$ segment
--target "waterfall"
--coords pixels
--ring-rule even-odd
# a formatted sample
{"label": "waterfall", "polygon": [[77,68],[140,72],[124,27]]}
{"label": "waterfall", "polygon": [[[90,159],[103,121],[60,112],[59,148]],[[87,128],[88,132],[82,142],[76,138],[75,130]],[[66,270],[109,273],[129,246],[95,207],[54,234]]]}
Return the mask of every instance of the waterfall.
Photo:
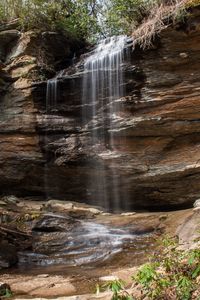
{"label": "waterfall", "polygon": [[[48,123],[50,115],[55,114],[57,108],[59,96],[58,82],[60,78],[62,78],[65,74],[65,69],[60,71],[56,74],[56,76],[48,80],[47,79],[46,94],[46,110],[45,121],[43,122],[47,122],[48,125]],[[44,169],[44,187],[46,198],[48,199],[49,194],[48,187],[48,173],[49,171],[47,163],[46,162]],[[47,148],[49,142],[48,133],[45,133],[44,138],[44,148],[46,152]]]}
{"label": "waterfall", "polygon": [[47,85],[46,100],[46,110],[48,111],[53,108],[56,107],[57,103],[57,77],[54,78],[47,81]]}
{"label": "waterfall", "polygon": [[[83,147],[88,148],[88,157],[92,158],[89,163],[82,168],[86,171],[85,178],[81,179],[86,186],[83,192],[86,197],[85,201],[89,202],[93,205],[103,206],[108,210],[115,210],[126,209],[127,197],[121,188],[124,178],[120,178],[120,171],[117,162],[118,158],[123,154],[120,151],[121,141],[117,133],[120,129],[119,125],[122,119],[120,115],[122,107],[122,99],[125,94],[124,87],[125,82],[124,77],[123,65],[127,56],[127,51],[130,45],[130,40],[125,36],[121,35],[103,39],[85,59],[83,72],[80,64],[76,65],[75,72],[80,68],[79,76],[83,74],[82,87],[82,122],[80,125],[81,130],[78,138],[84,137]],[[66,69],[61,71],[53,78],[47,81],[46,102],[46,121],[51,120],[59,111],[59,104],[63,101],[59,87],[61,78],[65,77],[69,79],[70,77]],[[45,185],[48,186],[48,167],[46,167],[45,174]],[[49,142],[49,138],[45,135],[45,148]],[[72,84],[77,79],[82,77],[73,77]],[[72,91],[78,95],[79,91]]]}
{"label": "waterfall", "polygon": [[[83,106],[83,123],[87,131],[92,132],[91,137],[93,150],[101,159],[102,163],[95,166],[95,174],[90,179],[88,185],[88,193],[92,199],[94,197],[98,205],[102,205],[108,209],[112,208],[117,210],[120,206],[119,178],[115,167],[111,167],[108,171],[104,161],[107,159],[111,160],[111,164],[117,154],[117,150],[115,146],[114,133],[116,129],[117,118],[117,112],[119,107],[118,101],[124,94],[122,65],[124,60],[124,54],[127,41],[127,36],[113,36],[113,37],[102,40],[90,56],[85,60],[84,67],[83,90],[82,104]],[[108,173],[109,171],[109,180],[107,180]]]}
{"label": "waterfall", "polygon": [[46,111],[48,112],[52,110],[52,109],[56,109],[57,105],[58,93],[58,79],[62,77],[64,75],[65,71],[66,70],[61,70],[63,71],[58,72],[55,77],[50,79],[47,81],[46,98]]}

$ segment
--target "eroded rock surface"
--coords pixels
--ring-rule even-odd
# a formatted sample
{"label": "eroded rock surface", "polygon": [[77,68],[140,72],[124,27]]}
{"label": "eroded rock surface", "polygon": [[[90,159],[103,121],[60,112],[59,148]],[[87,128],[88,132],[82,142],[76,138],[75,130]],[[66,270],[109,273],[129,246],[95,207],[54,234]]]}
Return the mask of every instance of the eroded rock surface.
{"label": "eroded rock surface", "polygon": [[[0,203],[0,269],[16,265],[23,270],[26,266],[29,273],[29,267],[38,269],[45,267],[46,270],[52,266],[52,270],[57,267],[61,269],[65,267],[68,272],[71,267],[79,269],[82,265],[90,267],[103,264],[107,262],[114,265],[120,261],[124,264],[129,263],[130,256],[125,255],[129,249],[133,256],[132,263],[137,263],[141,255],[148,247],[148,252],[153,250],[154,244],[154,237],[161,234],[164,229],[163,225],[158,215],[149,214],[145,215],[146,219],[144,221],[144,215],[134,214],[125,216],[123,215],[107,215],[93,207],[76,203],[66,206],[65,202],[53,200],[49,201],[48,207],[44,201],[33,202],[27,199],[17,199],[13,196],[3,198]],[[54,204],[52,212],[50,204]],[[63,204],[64,210],[61,209]]]}
{"label": "eroded rock surface", "polygon": [[[4,238],[4,243],[0,245],[0,270],[1,281],[10,286],[15,298],[22,296],[26,299],[36,297],[43,298],[56,298],[60,296],[66,296],[76,295],[77,299],[107,299],[107,294],[102,294],[97,297],[93,292],[96,284],[109,279],[110,276],[123,279],[128,285],[132,285],[131,277],[137,269],[137,266],[149,259],[149,255],[155,252],[157,246],[156,240],[167,234],[174,235],[179,225],[187,223],[187,219],[193,214],[192,209],[188,210],[164,213],[107,214],[100,212],[91,218],[91,212],[97,211],[96,208],[76,203],[67,203],[55,200],[50,200],[47,206],[45,201],[36,201],[9,196],[1,199],[3,205],[0,209],[0,239]],[[16,258],[19,263],[10,270],[6,268],[11,258],[13,264]],[[73,210],[76,214],[78,209],[82,216],[71,217]],[[7,264],[2,265],[2,255],[3,251]],[[65,209],[60,211],[62,204]],[[85,218],[82,217],[85,210]],[[15,252],[11,253],[13,248]],[[90,212],[89,216],[86,211]]]}

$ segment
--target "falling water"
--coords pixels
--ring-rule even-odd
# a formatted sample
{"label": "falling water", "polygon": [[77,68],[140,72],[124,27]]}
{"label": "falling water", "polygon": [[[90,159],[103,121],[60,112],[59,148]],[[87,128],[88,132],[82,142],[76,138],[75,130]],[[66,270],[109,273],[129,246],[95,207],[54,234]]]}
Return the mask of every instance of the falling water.
{"label": "falling water", "polygon": [[47,81],[46,98],[46,108],[47,112],[53,109],[56,109],[57,105],[58,93],[58,82],[59,78],[61,78],[64,74],[65,70],[61,70],[63,71],[58,72],[56,76],[54,78],[50,79]]}
{"label": "falling water", "polygon": [[[46,94],[46,110],[45,121],[48,125],[48,123],[50,119],[51,121],[50,116],[53,112],[53,115],[57,109],[58,101],[58,97],[59,93],[58,84],[59,79],[63,77],[65,74],[65,69],[58,72],[55,77],[52,78],[47,81]],[[46,162],[44,169],[44,188],[46,197],[48,200],[49,195],[48,186],[48,172],[49,172],[47,163]],[[46,150],[49,142],[48,133],[44,135],[44,146]]]}
{"label": "falling water", "polygon": [[46,98],[47,102],[46,103],[46,108],[48,112],[49,110],[50,109],[56,107],[57,101],[57,77],[54,78],[47,81],[47,89]]}
{"label": "falling water", "polygon": [[[102,160],[101,166],[96,166],[96,176],[90,179],[90,183],[88,187],[89,194],[91,198],[95,196],[96,201],[104,207],[118,209],[119,207],[119,179],[115,168],[110,168],[110,179],[108,184],[106,177],[107,175],[105,163],[103,162],[106,157],[110,159],[114,158],[116,156],[117,150],[114,143],[114,135],[115,125],[117,121],[118,100],[124,95],[123,82],[123,76],[122,65],[124,58],[124,53],[127,40],[127,36],[113,36],[115,37],[108,38],[100,42],[92,54],[85,60],[84,69],[85,73],[83,81],[83,96],[82,100],[83,104],[83,123],[85,124],[85,128],[92,132],[92,146]],[[108,190],[112,192],[112,205],[108,197]],[[104,150],[99,150],[103,148]]]}

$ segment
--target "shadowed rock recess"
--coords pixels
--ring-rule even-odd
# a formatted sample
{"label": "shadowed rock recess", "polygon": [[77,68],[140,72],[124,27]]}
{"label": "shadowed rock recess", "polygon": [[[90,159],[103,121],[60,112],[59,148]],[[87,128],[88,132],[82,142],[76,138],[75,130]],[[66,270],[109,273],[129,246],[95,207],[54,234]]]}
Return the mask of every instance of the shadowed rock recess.
{"label": "shadowed rock recess", "polygon": [[[125,55],[123,70],[123,84],[124,96],[119,99],[114,99],[112,104],[103,96],[95,119],[92,124],[84,124],[83,117],[82,93],[84,72],[82,60],[68,68],[69,64],[73,61],[74,54],[79,55],[84,46],[54,33],[35,33],[29,32],[22,34],[14,29],[0,32],[1,49],[0,80],[0,188],[2,193],[23,196],[38,195],[102,205],[96,197],[91,181],[97,182],[99,178],[104,177],[104,187],[101,191],[107,193],[107,209],[112,210],[114,206],[113,175],[117,183],[119,199],[118,209],[162,209],[181,208],[189,206],[200,196],[200,128],[200,13],[197,9],[182,28],[169,28],[163,31],[155,48],[143,52],[137,49]],[[45,76],[53,77],[54,71],[66,68],[57,79],[57,101],[51,109],[46,110],[46,87]],[[99,131],[97,144],[92,143],[92,131]],[[92,116],[92,104],[86,101],[88,117]],[[110,105],[115,106],[115,114],[110,115]],[[112,147],[108,144],[112,133]],[[102,122],[102,110],[105,116]]]}

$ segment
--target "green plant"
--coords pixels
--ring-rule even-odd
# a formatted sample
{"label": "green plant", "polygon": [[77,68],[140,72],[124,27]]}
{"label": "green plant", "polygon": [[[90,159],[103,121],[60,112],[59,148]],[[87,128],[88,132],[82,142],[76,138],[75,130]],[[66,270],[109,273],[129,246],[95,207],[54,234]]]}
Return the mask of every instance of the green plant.
{"label": "green plant", "polygon": [[[145,299],[160,300],[170,300],[174,299],[179,300],[200,300],[200,290],[199,286],[200,280],[200,249],[196,249],[184,251],[179,249],[177,239],[167,236],[159,242],[160,247],[158,253],[156,253],[151,257],[149,262],[141,266],[136,274],[132,277],[133,281],[132,287],[138,288],[142,291],[142,295],[140,299]],[[112,292],[112,300],[134,300],[133,296],[126,291],[124,282],[120,280],[113,280],[115,281],[110,281],[101,286],[97,285],[97,291],[104,290],[108,290]]]}
{"label": "green plant", "polygon": [[88,38],[92,35],[100,31],[100,27],[98,23],[97,11],[100,9],[100,5],[98,1],[94,0],[61,0],[57,1],[53,0],[0,0],[0,24],[2,23],[11,21],[17,18],[22,30],[36,29],[61,31],[75,37],[84,38]]}
{"label": "green plant", "polygon": [[92,42],[102,36],[118,34],[128,34],[133,35],[134,43],[138,43],[144,48],[151,45],[152,39],[171,23],[179,21],[184,18],[186,10],[191,7],[196,6],[200,4],[200,0],[172,0],[168,1],[158,0],[111,0],[107,1],[91,0],[25,0],[0,0],[0,24],[17,18],[22,30],[32,29],[61,31],[72,37],[87,39]]}
{"label": "green plant", "polygon": [[7,288],[6,287],[5,292],[3,296],[5,298],[9,298],[13,296],[13,294],[11,290]]}
{"label": "green plant", "polygon": [[193,284],[191,279],[186,276],[182,276],[183,275],[179,276],[179,277],[177,281],[177,294],[180,298],[182,300],[189,300],[191,297],[191,293],[193,289]]}
{"label": "green plant", "polygon": [[[162,246],[160,250],[160,255],[156,255],[156,262],[149,263],[142,266],[139,270],[136,276],[132,277],[136,282],[141,285],[144,291],[145,295],[152,299],[168,299],[187,300],[192,299],[193,292],[197,291],[198,286],[197,279],[200,274],[200,250],[198,249],[185,251],[179,250],[177,240],[167,237],[162,241]],[[155,259],[153,256],[151,260]]]}
{"label": "green plant", "polygon": [[145,288],[149,288],[149,284],[150,285],[152,281],[157,279],[156,266],[157,265],[153,263],[150,263],[143,265],[139,270],[136,277],[134,277],[132,278],[138,280],[138,282],[142,284]]}
{"label": "green plant", "polygon": [[102,289],[103,291],[107,290],[111,291],[113,293],[112,296],[111,300],[134,300],[132,296],[126,291],[124,285],[126,284],[121,280],[112,280],[114,281],[109,281],[106,283],[100,286],[98,284],[96,287],[96,292],[99,293]]}

